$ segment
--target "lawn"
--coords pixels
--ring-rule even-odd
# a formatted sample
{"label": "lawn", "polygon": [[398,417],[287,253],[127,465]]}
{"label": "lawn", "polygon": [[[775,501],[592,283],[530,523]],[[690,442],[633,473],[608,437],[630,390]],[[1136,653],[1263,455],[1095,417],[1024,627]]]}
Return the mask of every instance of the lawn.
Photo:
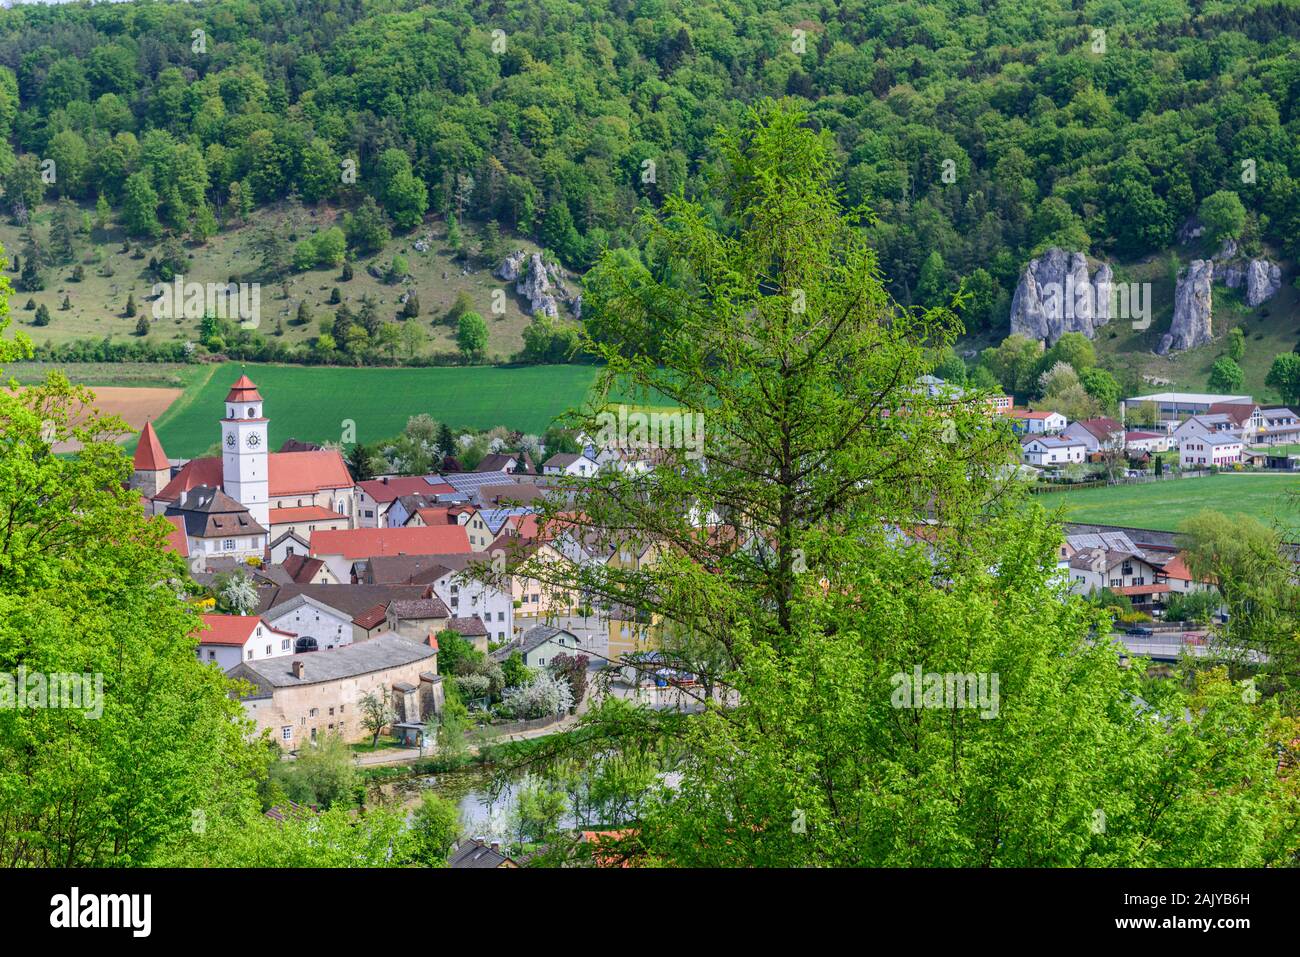
{"label": "lawn", "polygon": [[1267,523],[1276,522],[1290,534],[1300,531],[1300,477],[1274,473],[1245,473],[1088,489],[1035,496],[1036,500],[1050,511],[1063,507],[1065,520],[1069,521],[1171,530],[1177,530],[1181,522],[1200,511],[1209,509],[1231,514],[1245,514]]}
{"label": "lawn", "polygon": [[189,458],[205,454],[219,441],[218,423],[229,386],[245,370],[261,390],[270,424],[271,448],[278,448],[288,438],[318,442],[342,442],[348,422],[353,425],[355,442],[369,443],[398,434],[411,416],[423,413],[454,427],[487,428],[502,425],[528,433],[540,434],[564,411],[582,404],[597,374],[596,367],[579,365],[410,368],[347,368],[227,363],[209,367],[155,425],[169,457]]}

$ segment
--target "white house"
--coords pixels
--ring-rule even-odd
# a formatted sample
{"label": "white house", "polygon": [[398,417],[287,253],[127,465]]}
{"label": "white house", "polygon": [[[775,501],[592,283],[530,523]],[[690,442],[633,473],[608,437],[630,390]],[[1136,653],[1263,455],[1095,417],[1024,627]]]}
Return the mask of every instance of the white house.
{"label": "white house", "polygon": [[1203,435],[1191,434],[1180,443],[1180,467],[1187,469],[1205,468],[1212,466],[1229,466],[1242,462],[1243,442],[1239,435],[1228,433]]}
{"label": "white house", "polygon": [[1125,435],[1125,447],[1128,452],[1144,452],[1152,454],[1167,452],[1170,446],[1171,438],[1166,432],[1128,431]]}
{"label": "white house", "polygon": [[543,475],[549,475],[579,477],[588,477],[596,474],[600,467],[596,461],[584,454],[570,453],[557,453],[543,463]]}
{"label": "white house", "polygon": [[1052,434],[1060,432],[1068,426],[1068,419],[1060,413],[1049,411],[1013,410],[1006,413],[1008,417],[1012,419],[1014,427],[1019,431],[1029,435]]}
{"label": "white house", "polygon": [[251,661],[293,654],[296,634],[273,627],[258,616],[206,614],[202,616],[204,627],[194,635],[198,640],[196,655],[201,662],[215,662],[225,672],[242,661]]}
{"label": "white house", "polygon": [[581,653],[581,642],[571,631],[544,625],[537,625],[527,630],[517,639],[491,653],[490,657],[497,662],[504,662],[516,651],[520,652],[525,665],[530,668],[543,668],[559,654],[575,655]]}
{"label": "white house", "polygon": [[1040,467],[1066,465],[1073,463],[1083,463],[1087,450],[1084,441],[1058,436],[1040,435],[1022,439],[1022,459],[1025,464]]}
{"label": "white house", "polygon": [[1112,419],[1103,417],[1094,419],[1077,421],[1071,424],[1061,433],[1062,437],[1082,441],[1085,445],[1087,453],[1123,449],[1124,431],[1121,424]]}
{"label": "white house", "polygon": [[353,616],[306,595],[301,594],[263,612],[262,619],[271,626],[304,637],[311,637],[316,639],[319,650],[327,650],[351,644],[353,639]]}
{"label": "white house", "polygon": [[1098,547],[1079,551],[1058,565],[1068,573],[1071,590],[1076,593],[1086,595],[1104,588],[1129,597],[1136,605],[1163,605],[1164,595],[1171,590],[1159,568],[1138,554],[1108,548]]}

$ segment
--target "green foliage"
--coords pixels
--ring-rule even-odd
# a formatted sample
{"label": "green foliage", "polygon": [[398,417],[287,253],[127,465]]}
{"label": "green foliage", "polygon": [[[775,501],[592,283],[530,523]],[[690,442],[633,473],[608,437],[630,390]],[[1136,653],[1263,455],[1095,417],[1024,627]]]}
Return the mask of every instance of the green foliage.
{"label": "green foliage", "polygon": [[1208,237],[1216,243],[1224,239],[1235,239],[1240,237],[1246,221],[1246,210],[1237,193],[1229,190],[1219,190],[1206,197],[1200,204],[1198,215],[1205,227]]}
{"label": "green foliage", "polygon": [[456,343],[466,360],[473,361],[481,359],[485,354],[488,343],[488,332],[486,324],[481,315],[476,312],[470,311],[461,315],[457,323]]}
{"label": "green foliage", "polygon": [[327,809],[337,805],[349,807],[355,803],[358,778],[351,751],[337,734],[328,734],[300,748],[295,759],[278,761],[270,767],[268,786],[295,803]]}
{"label": "green foliage", "polygon": [[1244,373],[1239,364],[1228,356],[1222,356],[1213,363],[1208,383],[1209,391],[1223,393],[1235,393],[1240,391],[1244,380]]}
{"label": "green foliage", "polygon": [[412,840],[412,855],[415,860],[427,866],[433,867],[445,865],[448,853],[460,836],[461,828],[459,809],[456,804],[429,791],[425,791],[412,816],[411,824]]}

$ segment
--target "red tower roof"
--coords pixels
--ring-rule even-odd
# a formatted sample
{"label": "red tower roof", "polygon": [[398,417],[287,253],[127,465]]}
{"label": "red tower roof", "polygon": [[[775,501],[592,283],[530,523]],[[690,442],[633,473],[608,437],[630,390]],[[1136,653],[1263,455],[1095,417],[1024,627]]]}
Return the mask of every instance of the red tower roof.
{"label": "red tower roof", "polygon": [[134,468],[138,471],[159,471],[171,468],[170,464],[151,422],[146,422],[139,439],[133,458]]}
{"label": "red tower roof", "polygon": [[232,386],[230,391],[226,398],[226,402],[242,403],[252,401],[263,401],[255,384],[244,374]]}

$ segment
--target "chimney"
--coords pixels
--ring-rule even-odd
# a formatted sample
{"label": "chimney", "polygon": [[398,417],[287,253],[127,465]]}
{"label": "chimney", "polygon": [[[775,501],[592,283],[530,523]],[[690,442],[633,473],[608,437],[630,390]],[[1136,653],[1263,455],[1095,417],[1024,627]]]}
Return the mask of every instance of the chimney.
{"label": "chimney", "polygon": [[383,484],[387,485],[388,483],[389,485],[389,477],[385,475],[382,479]]}
{"label": "chimney", "polygon": [[303,679],[305,675],[305,665],[303,661],[299,660],[295,660],[292,664],[292,672],[294,677],[298,679]]}
{"label": "chimney", "polygon": [[490,846],[491,850],[499,853],[501,845],[499,840],[493,840]]}

